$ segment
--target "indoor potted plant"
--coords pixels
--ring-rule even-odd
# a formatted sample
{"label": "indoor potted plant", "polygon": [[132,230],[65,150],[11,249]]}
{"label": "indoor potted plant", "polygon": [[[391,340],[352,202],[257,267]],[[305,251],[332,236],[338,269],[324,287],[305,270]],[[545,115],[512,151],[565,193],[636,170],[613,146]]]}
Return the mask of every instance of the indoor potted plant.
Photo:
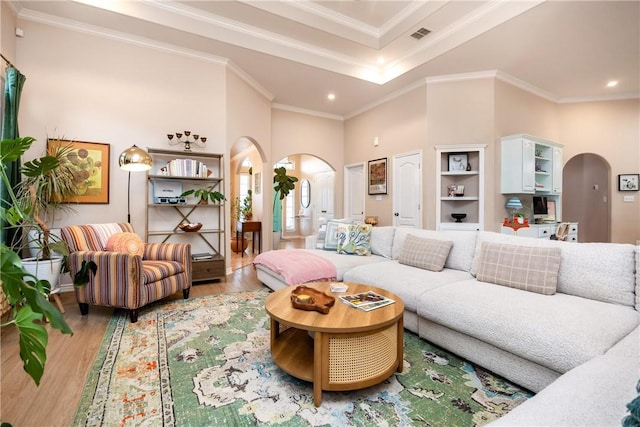
{"label": "indoor potted plant", "polygon": [[25,163],[21,169],[24,178],[16,188],[16,195],[20,208],[29,214],[32,221],[24,221],[17,224],[22,230],[22,242],[12,242],[15,248],[31,247],[34,251],[34,256],[23,259],[23,265],[28,271],[42,279],[49,281],[52,290],[58,287],[58,278],[61,271],[66,271],[65,257],[69,253],[66,245],[59,237],[52,234],[49,225],[54,219],[56,211],[71,209],[70,205],[66,203],[78,194],[78,183],[77,172],[68,158],[73,155],[73,146],[67,142],[57,142],[49,145],[44,156]]}
{"label": "indoor potted plant", "polygon": [[284,167],[279,167],[274,169],[274,174],[273,181],[274,187],[273,222],[273,248],[278,249],[279,245],[282,223],[280,214],[278,215],[281,204],[276,201],[281,201],[288,196],[289,192],[295,189],[295,184],[298,180],[298,178],[293,176],[287,175],[287,169]]}
{"label": "indoor potted plant", "polygon": [[[3,328],[14,324],[18,329],[20,353],[24,369],[38,386],[43,373],[46,361],[46,352],[48,332],[41,321],[44,315],[52,327],[64,333],[73,334],[58,309],[46,299],[50,292],[50,283],[37,277],[25,270],[17,248],[8,247],[3,241],[0,246],[0,280],[11,309],[10,320],[2,324]],[[7,163],[17,161],[29,148],[35,139],[31,137],[1,140],[0,161],[0,179],[6,195],[3,204],[1,218],[4,223],[13,228],[29,229],[42,227],[41,223],[34,214],[33,206],[24,206],[11,185],[7,172]],[[33,169],[33,173],[44,175],[59,166],[59,162],[53,157],[47,155],[26,164],[39,166]]]}
{"label": "indoor potted plant", "polygon": [[181,194],[180,197],[186,197],[193,194],[194,196],[199,199],[199,204],[208,204],[210,200],[213,203],[220,202],[226,200],[226,198],[221,192],[213,190],[213,186],[209,186],[204,188],[192,189],[186,191]]}

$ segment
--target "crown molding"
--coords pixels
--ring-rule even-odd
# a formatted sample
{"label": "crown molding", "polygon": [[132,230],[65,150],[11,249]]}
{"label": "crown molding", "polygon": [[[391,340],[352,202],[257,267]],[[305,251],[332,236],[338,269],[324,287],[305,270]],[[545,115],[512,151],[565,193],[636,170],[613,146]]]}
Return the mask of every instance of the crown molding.
{"label": "crown molding", "polygon": [[28,9],[23,9],[20,14],[20,19],[35,22],[60,28],[72,31],[126,43],[140,47],[152,49],[193,59],[200,61],[223,65],[252,87],[271,102],[275,96],[262,86],[251,76],[230,59],[198,51],[175,46],[170,44],[157,41],[107,29],[45,14]]}
{"label": "crown molding", "polygon": [[640,94],[636,92],[637,93],[629,93],[614,95],[593,96],[587,97],[560,98],[558,103],[563,104],[577,103],[598,102],[604,102],[626,100],[640,99]]}
{"label": "crown molding", "polygon": [[545,99],[557,103],[560,101],[560,98],[555,95],[551,93],[541,89],[529,83],[512,76],[506,73],[501,71],[497,71],[496,78],[512,85],[526,91]]}
{"label": "crown molding", "polygon": [[345,120],[344,116],[331,114],[303,108],[277,103],[272,103],[272,108],[275,109],[303,114],[308,115],[340,121],[344,121]]}

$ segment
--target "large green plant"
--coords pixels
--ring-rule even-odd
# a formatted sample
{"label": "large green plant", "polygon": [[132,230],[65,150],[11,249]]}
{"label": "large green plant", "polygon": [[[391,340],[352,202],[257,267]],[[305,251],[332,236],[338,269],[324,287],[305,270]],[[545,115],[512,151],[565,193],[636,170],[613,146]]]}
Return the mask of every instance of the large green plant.
{"label": "large green plant", "polygon": [[[48,334],[42,322],[44,316],[49,321],[52,327],[59,330],[63,333],[72,334],[71,330],[56,307],[47,300],[51,286],[48,281],[39,279],[26,271],[23,266],[19,253],[2,243],[0,247],[0,279],[2,283],[2,289],[11,307],[11,318],[1,327],[14,326],[18,328],[20,353],[24,369],[38,386],[43,373],[46,361],[46,349],[48,342]],[[1,141],[0,158],[0,178],[7,191],[7,200],[3,201],[1,209],[1,218],[4,223],[16,228],[42,230],[36,209],[18,198],[8,178],[6,165],[20,158],[29,148],[35,140],[32,136]],[[47,155],[25,164],[22,169],[23,174],[28,172],[34,176],[45,175],[61,165],[55,157]]]}
{"label": "large green plant", "polygon": [[298,178],[293,176],[287,175],[287,169],[284,167],[279,167],[274,169],[273,185],[274,193],[274,201],[273,205],[274,209],[274,231],[280,231],[280,224],[276,224],[275,217],[276,219],[276,199],[282,200],[286,198],[290,192],[295,189],[295,184],[298,180]]}

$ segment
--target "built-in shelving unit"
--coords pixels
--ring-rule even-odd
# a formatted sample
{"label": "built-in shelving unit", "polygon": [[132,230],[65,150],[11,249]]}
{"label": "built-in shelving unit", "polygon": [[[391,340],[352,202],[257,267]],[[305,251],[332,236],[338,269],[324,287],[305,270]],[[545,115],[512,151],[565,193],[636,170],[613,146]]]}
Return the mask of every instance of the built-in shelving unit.
{"label": "built-in shelving unit", "polygon": [[[192,277],[194,282],[221,278],[225,276],[225,257],[224,202],[201,204],[194,196],[180,197],[183,192],[192,189],[207,188],[224,194],[224,171],[222,154],[188,152],[149,148],[148,152],[153,160],[153,165],[147,176],[147,204],[146,237],[149,242],[179,241],[192,244],[192,254],[210,254],[210,257],[202,256],[192,260]],[[201,223],[203,227],[196,231],[185,231],[179,226],[190,223]]]}
{"label": "built-in shelving unit", "polygon": [[[464,144],[462,145],[439,145],[435,147],[436,151],[436,230],[482,230],[484,222],[484,152],[487,145],[481,144]],[[467,216],[458,223],[451,215],[459,213]],[[457,189],[452,193],[452,185]]]}

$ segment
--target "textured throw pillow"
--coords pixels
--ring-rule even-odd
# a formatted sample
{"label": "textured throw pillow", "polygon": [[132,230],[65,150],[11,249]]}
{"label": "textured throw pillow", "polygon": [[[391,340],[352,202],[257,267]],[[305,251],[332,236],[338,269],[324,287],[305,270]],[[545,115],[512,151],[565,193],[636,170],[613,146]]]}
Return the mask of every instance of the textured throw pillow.
{"label": "textured throw pillow", "polygon": [[338,239],[337,252],[341,254],[348,254],[363,255],[367,256],[371,255],[370,241],[371,233],[371,225],[365,224],[354,224],[346,225],[344,224],[338,227]]}
{"label": "textured throw pillow", "polygon": [[408,265],[419,268],[438,272],[443,270],[445,264],[453,243],[449,241],[416,237],[413,235],[407,235],[398,259],[399,263]]}
{"label": "textured throw pillow", "polygon": [[108,240],[106,246],[107,251],[126,253],[130,255],[137,255],[142,257],[144,253],[144,243],[136,233],[122,232],[112,235]]}
{"label": "textured throw pillow", "polygon": [[327,223],[324,243],[323,248],[325,250],[331,250],[336,251],[338,243],[338,228],[342,225],[347,224],[351,224],[353,221],[349,219],[342,219],[340,220],[329,220]]}
{"label": "textured throw pillow", "polygon": [[501,285],[517,289],[548,295],[556,293],[561,256],[561,248],[553,247],[537,247],[483,242],[479,258],[479,263],[476,278],[480,281]]}

